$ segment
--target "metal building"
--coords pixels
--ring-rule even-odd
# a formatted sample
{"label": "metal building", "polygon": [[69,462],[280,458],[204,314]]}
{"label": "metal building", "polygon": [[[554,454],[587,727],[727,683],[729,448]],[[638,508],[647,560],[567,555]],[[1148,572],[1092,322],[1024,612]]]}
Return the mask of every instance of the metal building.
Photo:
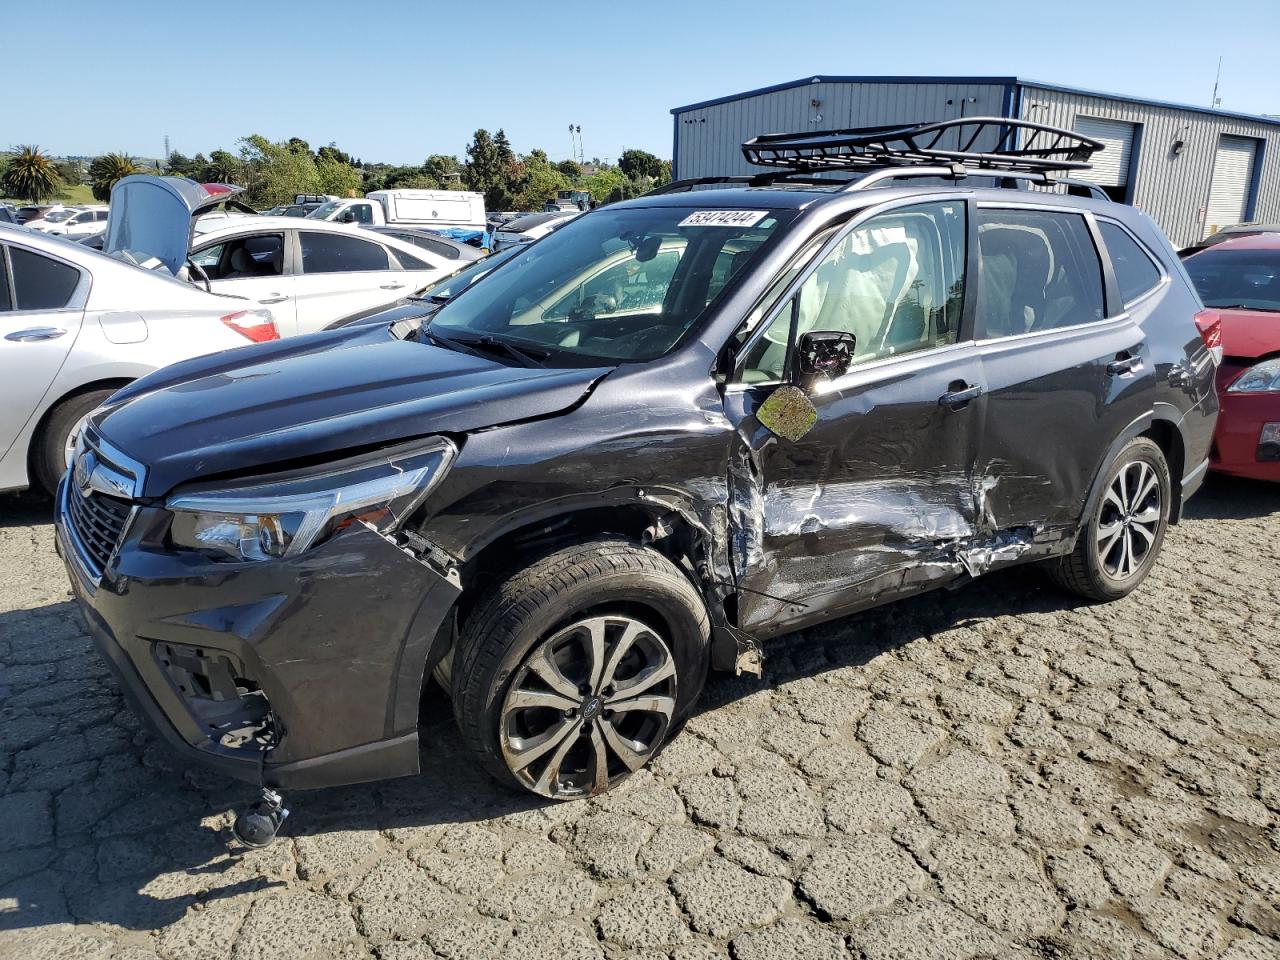
{"label": "metal building", "polygon": [[1083,176],[1101,185],[1113,198],[1140,206],[1162,226],[1176,247],[1185,246],[1224,226],[1248,220],[1280,222],[1280,120],[1084,90],[1010,77],[869,77],[816,76],[674,108],[673,164],[676,178],[752,173],[739,148],[743,141],[759,134],[934,121],[965,116],[1000,116],[1025,119],[1071,129],[1104,142],[1107,148],[1094,156],[1094,169]]}

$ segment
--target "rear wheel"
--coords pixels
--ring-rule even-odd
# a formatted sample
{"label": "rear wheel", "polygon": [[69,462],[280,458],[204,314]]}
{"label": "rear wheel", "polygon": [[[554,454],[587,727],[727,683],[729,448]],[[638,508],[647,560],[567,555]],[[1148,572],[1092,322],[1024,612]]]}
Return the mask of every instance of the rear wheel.
{"label": "rear wheel", "polygon": [[466,621],[450,671],[455,714],[465,742],[499,780],[545,797],[564,800],[603,793],[648,762],[692,707],[705,681],[708,659],[709,623],[701,595],[676,566],[658,552],[612,537],[560,549],[507,579],[482,600]]}
{"label": "rear wheel", "polygon": [[51,495],[55,493],[59,482],[69,465],[80,432],[89,413],[104,402],[115,390],[108,389],[89,391],[66,399],[56,406],[48,416],[40,432],[32,459],[35,482]]}
{"label": "rear wheel", "polygon": [[1123,448],[1108,470],[1100,500],[1079,536],[1073,552],[1055,561],[1049,568],[1051,575],[1064,588],[1093,600],[1108,601],[1123,597],[1136,588],[1149,574],[1161,549],[1168,524],[1172,485],[1166,460],[1159,446],[1147,438],[1135,438]]}

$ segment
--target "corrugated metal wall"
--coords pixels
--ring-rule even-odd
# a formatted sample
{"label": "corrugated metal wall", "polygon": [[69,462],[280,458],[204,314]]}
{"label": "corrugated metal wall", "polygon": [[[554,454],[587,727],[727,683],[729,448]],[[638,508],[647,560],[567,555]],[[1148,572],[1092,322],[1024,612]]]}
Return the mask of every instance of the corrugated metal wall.
{"label": "corrugated metal wall", "polygon": [[[1073,129],[1077,115],[1125,121],[1141,125],[1135,174],[1133,202],[1160,224],[1176,248],[1186,246],[1202,237],[1216,148],[1221,134],[1247,136],[1267,141],[1262,151],[1262,168],[1253,220],[1280,221],[1280,126],[1190,111],[1023,85],[1020,117],[1029,120]],[[1185,143],[1180,155],[1175,155],[1172,148],[1177,139]]]}
{"label": "corrugated metal wall", "polygon": [[747,139],[765,133],[790,132],[907,122],[928,122],[963,115],[1004,115],[1006,87],[994,84],[913,83],[856,83],[820,82],[751,96],[675,114],[677,175],[682,178],[747,174],[760,171],[743,160],[739,146]]}
{"label": "corrugated metal wall", "polygon": [[[684,178],[758,172],[741,158],[741,142],[759,134],[946,119],[962,115],[1006,115],[1006,85],[997,83],[895,81],[891,82],[824,81],[750,95],[675,114],[677,176]],[[1202,237],[1214,158],[1220,135],[1248,136],[1264,141],[1260,155],[1262,164],[1253,219],[1280,223],[1280,125],[1119,99],[1021,84],[1021,118],[1071,128],[1077,115],[1139,123],[1138,159],[1133,167],[1133,201],[1161,225],[1177,248]],[[1185,143],[1180,155],[1175,156],[1171,145],[1180,138]]]}

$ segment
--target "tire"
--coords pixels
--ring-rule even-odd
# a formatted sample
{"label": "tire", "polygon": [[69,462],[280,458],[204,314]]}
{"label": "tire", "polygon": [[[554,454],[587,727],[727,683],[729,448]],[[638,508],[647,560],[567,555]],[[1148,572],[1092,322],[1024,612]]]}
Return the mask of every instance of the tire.
{"label": "tire", "polygon": [[1052,578],[1064,589],[1095,601],[1106,602],[1124,597],[1138,587],[1151,571],[1159,554],[1168,525],[1172,488],[1167,462],[1159,446],[1147,438],[1140,437],[1128,442],[1107,469],[1099,502],[1084,523],[1072,552],[1049,563],[1048,570]]}
{"label": "tire", "polygon": [[88,391],[66,399],[52,409],[38,435],[32,458],[32,467],[35,483],[52,496],[56,491],[58,484],[67,468],[67,450],[85,417],[116,391],[110,389]]}
{"label": "tire", "polygon": [[556,550],[515,573],[484,596],[469,615],[457,643],[451,670],[451,692],[456,719],[466,745],[501,783],[555,800],[602,794],[648,762],[689,713],[703,687],[709,663],[710,622],[700,592],[672,562],[655,551],[618,537],[603,537]]}

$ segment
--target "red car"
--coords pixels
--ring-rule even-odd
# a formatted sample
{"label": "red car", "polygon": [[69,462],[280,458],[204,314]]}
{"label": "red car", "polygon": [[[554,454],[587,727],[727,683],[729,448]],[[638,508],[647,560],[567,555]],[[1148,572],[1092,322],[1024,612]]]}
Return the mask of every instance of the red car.
{"label": "red car", "polygon": [[1218,243],[1188,257],[1184,263],[1207,308],[1201,316],[1201,324],[1219,318],[1223,360],[1216,379],[1221,402],[1210,467],[1226,474],[1280,482],[1280,234],[1264,233]]}

